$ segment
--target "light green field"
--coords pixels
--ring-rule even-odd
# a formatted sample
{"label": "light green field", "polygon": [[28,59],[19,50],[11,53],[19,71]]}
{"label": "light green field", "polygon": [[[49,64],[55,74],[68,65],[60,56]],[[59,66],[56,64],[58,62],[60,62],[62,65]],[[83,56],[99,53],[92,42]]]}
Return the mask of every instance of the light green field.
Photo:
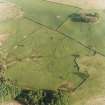
{"label": "light green field", "polygon": [[[53,29],[56,29],[67,17],[67,16],[75,11],[79,10],[79,9],[72,7],[67,7],[62,5],[62,6],[55,4],[52,5],[47,2],[41,1],[34,1],[32,0],[31,4],[27,1],[22,1],[20,2],[16,1],[12,1],[17,3],[21,8],[23,8],[25,15],[22,19],[14,21],[15,22],[6,22],[6,25],[9,26],[14,27],[15,30],[15,34],[10,37],[9,38],[2,47],[2,50],[4,50],[4,55],[7,54],[6,56],[6,60],[8,69],[6,71],[6,75],[8,78],[16,80],[18,86],[26,88],[34,88],[49,89],[53,90],[58,89],[60,85],[62,85],[65,81],[69,81],[74,84],[73,88],[75,88],[81,83],[82,79],[82,78],[75,74],[74,72],[78,72],[77,68],[73,66],[75,65],[73,54],[74,55],[78,54],[80,55],[84,55],[89,53],[89,49],[87,49],[80,45],[76,43],[71,39],[69,39],[65,36]],[[28,8],[27,4],[28,5],[32,5],[34,4],[36,6],[30,6],[33,8]],[[56,17],[58,13],[59,12],[60,20],[56,18]],[[43,13],[47,12],[47,15],[43,14]],[[60,13],[60,9],[63,9]],[[42,7],[39,9],[38,6]],[[36,11],[40,11],[41,11],[37,13]],[[49,24],[45,23],[47,21]],[[13,26],[15,23],[15,27]],[[9,27],[7,27],[10,31]],[[54,12],[54,14],[51,13]],[[39,81],[41,82],[36,82]]]}
{"label": "light green field", "polygon": [[72,88],[68,90],[73,92],[70,93],[71,105],[85,105],[86,102],[93,97],[101,96],[105,96],[104,92],[105,86],[104,79],[105,81],[105,57],[104,59],[105,51],[105,35],[104,37],[105,31],[104,32],[105,22],[105,16],[104,11],[98,11],[100,19],[97,23],[94,23],[72,22],[69,16],[73,13],[77,13],[81,11],[81,9],[74,7],[52,3],[45,0],[7,0],[11,2],[16,3],[17,6],[21,7],[24,12],[24,16],[20,19],[16,20],[9,20],[0,22],[0,32],[3,33],[7,32],[11,34],[8,39],[0,48],[0,60],[1,64],[5,66],[6,70],[5,71],[5,76],[11,80],[15,81],[17,87],[28,89],[36,89],[57,90],[61,86],[67,83],[66,85],[70,85],[70,87],[66,86],[66,88]]}
{"label": "light green field", "polygon": [[68,15],[69,15],[76,11],[78,11],[81,9],[74,7],[70,7],[62,5],[57,4],[53,4],[49,2],[42,0],[31,0],[31,2],[28,0],[24,0],[20,1],[16,0],[7,0],[10,1],[17,4],[17,5],[21,7],[24,12],[25,10],[25,17],[27,17],[34,20],[35,21],[47,26],[50,28],[56,29],[60,25],[67,19]]}
{"label": "light green field", "polygon": [[[57,89],[60,85],[61,84],[66,81],[73,81],[74,85],[77,86],[82,80],[82,79],[73,73],[79,71],[73,66],[75,65],[74,58],[72,55],[75,54],[84,55],[89,53],[89,50],[80,45],[76,43],[71,39],[66,38],[66,37],[61,35],[57,32],[52,31],[46,28],[40,26],[36,24],[34,24],[36,28],[34,33],[33,33],[25,38],[25,40],[21,33],[21,31],[12,38],[8,39],[7,43],[4,44],[4,48],[8,54],[7,58],[6,59],[7,61],[5,62],[10,62],[8,69],[5,74],[9,76],[9,78],[17,80],[18,85],[19,85],[25,88],[34,88],[49,89],[54,90],[52,89]],[[40,29],[37,28],[40,27]],[[61,76],[62,78],[62,79],[60,78]],[[36,82],[39,81],[41,82]],[[19,41],[18,39],[19,37]]]}
{"label": "light green field", "polygon": [[105,16],[104,12],[99,12],[100,18],[98,22],[97,23],[93,23],[93,24],[90,23],[86,24],[88,23],[76,22],[72,22],[70,18],[61,26],[58,30],[62,32],[68,36],[69,36],[82,43],[88,47],[94,50],[96,50],[104,55],[105,55],[105,48],[104,50],[105,44],[105,40],[104,42],[105,38],[105,29],[104,31],[105,23],[104,25],[105,21]]}

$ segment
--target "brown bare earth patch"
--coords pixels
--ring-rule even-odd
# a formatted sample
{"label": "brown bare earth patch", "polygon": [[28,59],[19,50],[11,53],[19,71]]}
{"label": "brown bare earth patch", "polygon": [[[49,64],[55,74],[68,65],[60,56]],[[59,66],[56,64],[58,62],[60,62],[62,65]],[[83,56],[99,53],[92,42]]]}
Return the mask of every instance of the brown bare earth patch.
{"label": "brown bare earth patch", "polygon": [[15,101],[12,102],[5,102],[1,104],[0,105],[23,105]]}
{"label": "brown bare earth patch", "polygon": [[4,21],[10,19],[17,19],[22,17],[23,15],[23,10],[22,12],[21,8],[17,7],[15,4],[8,2],[0,2],[0,21]]}
{"label": "brown bare earth patch", "polygon": [[103,96],[99,97],[95,97],[87,101],[86,104],[83,105],[105,105],[105,97]]}
{"label": "brown bare earth patch", "polygon": [[105,9],[105,0],[47,0],[52,2],[59,3],[69,5],[70,5],[82,8],[87,9]]}
{"label": "brown bare earth patch", "polygon": [[61,84],[60,85],[58,89],[63,91],[67,91],[70,92],[74,90],[74,84],[70,81],[66,81]]}
{"label": "brown bare earth patch", "polygon": [[98,54],[97,54],[93,56],[85,56],[78,59],[77,62],[81,70],[86,70],[90,72],[92,72],[96,70],[100,69],[104,70],[102,69],[105,68],[105,58],[102,56]]}
{"label": "brown bare earth patch", "polygon": [[0,46],[8,39],[9,35],[9,33],[0,33]]}
{"label": "brown bare earth patch", "polygon": [[97,54],[93,56],[87,56],[81,57],[78,61],[79,66],[83,68],[83,69],[90,68],[88,67],[93,68],[99,68],[97,67],[105,68],[105,57],[102,56],[98,54]]}

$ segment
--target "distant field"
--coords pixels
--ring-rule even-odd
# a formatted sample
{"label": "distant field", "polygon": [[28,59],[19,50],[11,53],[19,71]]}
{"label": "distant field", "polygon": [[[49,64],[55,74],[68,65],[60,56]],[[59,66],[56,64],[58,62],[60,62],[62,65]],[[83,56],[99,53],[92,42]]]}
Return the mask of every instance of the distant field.
{"label": "distant field", "polygon": [[29,18],[34,20],[35,21],[42,23],[44,25],[48,26],[50,28],[56,29],[60,25],[66,20],[68,16],[74,12],[78,11],[81,9],[74,7],[69,7],[62,5],[57,4],[53,4],[43,0],[31,0],[31,2],[28,0],[21,0],[23,1],[15,0],[8,0],[10,1],[17,4],[18,6],[22,8],[25,13],[24,12],[25,17],[29,17]]}
{"label": "distant field", "polygon": [[47,0],[49,1],[62,4],[66,4],[67,5],[79,7],[85,9],[105,9],[105,0]]}
{"label": "distant field", "polygon": [[64,33],[69,36],[70,36],[75,39],[79,41],[85,45],[95,50],[96,50],[101,53],[105,55],[105,43],[104,39],[105,41],[105,35],[104,37],[105,33],[105,29],[104,31],[105,23],[104,25],[105,21],[105,16],[104,12],[99,12],[99,14],[100,18],[98,22],[96,23],[91,24],[91,23],[89,24],[81,22],[75,22],[71,21],[71,18],[68,19],[58,30]]}

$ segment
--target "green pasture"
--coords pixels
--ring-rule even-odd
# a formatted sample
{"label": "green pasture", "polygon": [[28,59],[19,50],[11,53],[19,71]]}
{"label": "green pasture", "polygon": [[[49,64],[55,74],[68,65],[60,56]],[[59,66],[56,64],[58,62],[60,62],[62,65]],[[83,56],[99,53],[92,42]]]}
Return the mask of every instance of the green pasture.
{"label": "green pasture", "polygon": [[[28,89],[36,89],[57,90],[63,83],[67,82],[72,85],[72,88],[77,89],[70,94],[71,105],[81,105],[85,103],[88,98],[91,98],[91,96],[103,95],[105,87],[105,82],[104,84],[105,76],[105,67],[99,63],[94,65],[90,64],[86,70],[81,68],[81,67],[76,60],[86,56],[93,57],[95,54],[92,49],[97,50],[96,54],[100,51],[102,57],[104,58],[105,50],[105,35],[104,37],[105,31],[105,15],[104,11],[98,11],[100,17],[98,23],[91,23],[75,22],[71,21],[69,16],[73,13],[80,12],[81,9],[74,7],[67,6],[49,2],[46,0],[7,0],[14,3],[18,6],[21,7],[24,12],[23,18],[16,20],[9,20],[0,22],[0,33],[6,33],[4,32],[10,33],[8,39],[0,48],[0,60],[2,65],[6,67],[5,73],[5,77],[11,80],[16,82],[16,86],[21,88]],[[82,84],[81,84],[86,76],[86,72],[90,77]]]}
{"label": "green pasture", "polygon": [[88,47],[97,51],[103,54],[104,56],[105,52],[105,29],[104,30],[105,24],[105,16],[104,12],[100,11],[102,12],[98,11],[99,15],[99,20],[95,23],[91,23],[75,22],[71,21],[71,18],[68,19],[58,30],[71,37],[80,42]]}
{"label": "green pasture", "polygon": [[[4,45],[2,49],[4,50],[4,55],[6,51],[7,52],[6,63],[7,61],[8,68],[5,73],[7,73],[5,75],[9,78],[17,81],[17,85],[21,87],[31,88],[52,89],[50,90],[57,89],[63,82],[68,81],[70,81],[74,83],[74,87],[78,86],[83,79],[74,73],[79,71],[76,69],[78,68],[74,67],[75,64],[74,59],[75,59],[73,55],[78,55],[82,56],[88,54],[92,51],[90,51],[82,46],[76,43],[71,39],[69,39],[66,37],[57,32],[53,31],[36,24],[34,24],[34,26],[35,29],[31,30],[32,32],[32,34],[25,35],[28,36],[24,38],[25,33],[27,33],[28,29],[26,30],[25,31],[19,28],[17,29],[20,29],[19,33],[20,34],[17,33],[12,37],[8,39],[8,40]],[[25,19],[25,24],[24,21],[20,22],[19,26],[24,26],[24,24],[26,25],[27,21]],[[29,24],[32,25],[33,25],[33,24]],[[36,82],[39,81],[41,82]]]}
{"label": "green pasture", "polygon": [[20,0],[22,1],[16,0],[7,0],[10,1],[17,4],[17,5],[21,7],[24,12],[24,17],[27,17],[33,20],[34,21],[38,22],[44,25],[49,27],[50,28],[56,29],[57,28],[67,19],[69,15],[73,13],[73,12],[80,11],[80,9],[75,7],[72,7],[61,5],[54,3],[49,2],[46,0],[30,0],[32,1],[26,0]]}

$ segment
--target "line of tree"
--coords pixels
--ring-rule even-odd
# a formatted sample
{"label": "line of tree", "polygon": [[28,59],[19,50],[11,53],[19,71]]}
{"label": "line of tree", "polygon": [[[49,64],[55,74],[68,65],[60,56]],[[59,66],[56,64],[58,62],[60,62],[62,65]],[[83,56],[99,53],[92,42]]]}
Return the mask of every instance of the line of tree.
{"label": "line of tree", "polygon": [[92,13],[74,13],[69,16],[70,17],[72,21],[77,22],[91,23],[96,22],[99,18],[99,17],[98,13],[94,12]]}

